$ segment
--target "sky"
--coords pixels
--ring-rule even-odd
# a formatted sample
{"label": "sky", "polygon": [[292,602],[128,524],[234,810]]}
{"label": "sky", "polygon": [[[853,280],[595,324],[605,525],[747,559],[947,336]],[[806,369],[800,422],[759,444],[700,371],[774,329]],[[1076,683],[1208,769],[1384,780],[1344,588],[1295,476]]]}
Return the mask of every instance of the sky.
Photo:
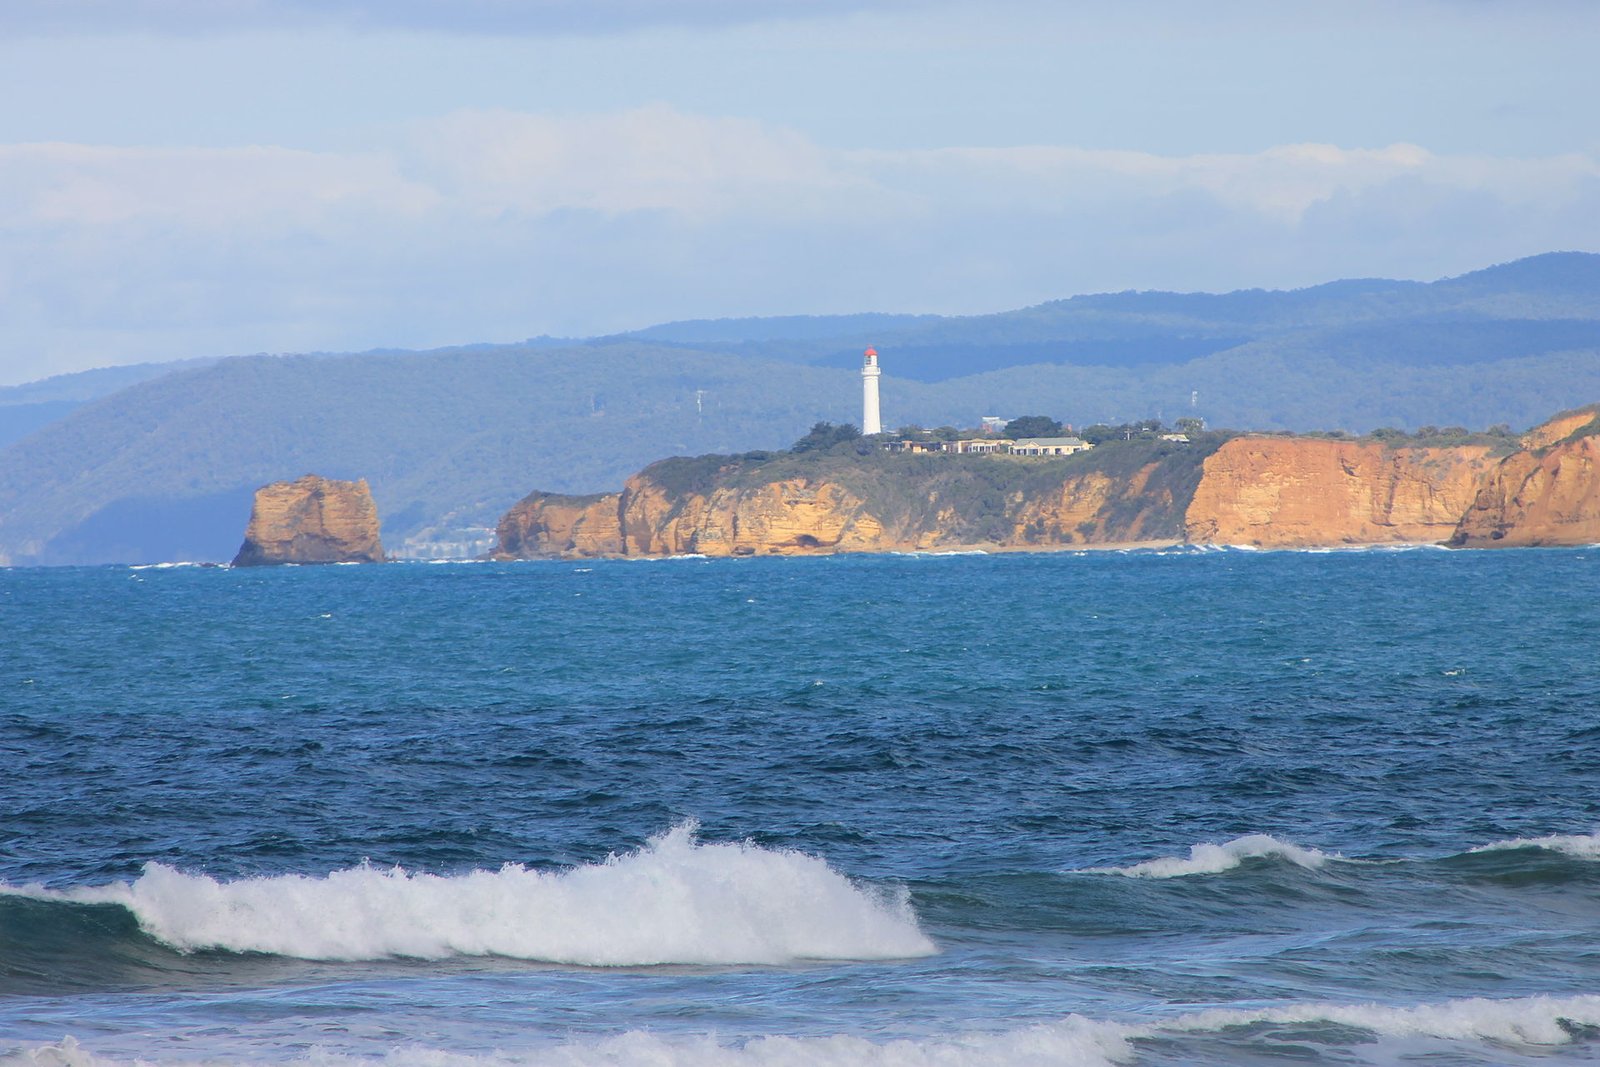
{"label": "sky", "polygon": [[1344,277],[1438,278],[1549,250],[1600,251],[1600,6],[1581,0],[1343,0],[1339,2],[948,0],[6,0],[0,7],[0,386],[97,366],[253,352],[341,351],[604,334],[682,318],[885,311],[972,315],[1089,292],[1299,287]]}

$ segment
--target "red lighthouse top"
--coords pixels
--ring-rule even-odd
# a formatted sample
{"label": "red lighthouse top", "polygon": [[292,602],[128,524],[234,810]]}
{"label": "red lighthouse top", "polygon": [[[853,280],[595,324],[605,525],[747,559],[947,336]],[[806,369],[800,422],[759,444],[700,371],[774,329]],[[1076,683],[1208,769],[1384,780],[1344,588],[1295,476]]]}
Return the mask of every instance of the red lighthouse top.
{"label": "red lighthouse top", "polygon": [[875,348],[869,346],[865,351],[864,355],[868,363],[875,362],[878,354]]}

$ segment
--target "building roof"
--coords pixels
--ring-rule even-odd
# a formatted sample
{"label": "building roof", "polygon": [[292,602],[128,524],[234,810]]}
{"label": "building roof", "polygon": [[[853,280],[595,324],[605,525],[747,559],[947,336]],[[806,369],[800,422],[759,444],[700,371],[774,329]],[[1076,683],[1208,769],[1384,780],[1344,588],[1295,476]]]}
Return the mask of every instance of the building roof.
{"label": "building roof", "polygon": [[1031,438],[1019,439],[1015,441],[1013,447],[1076,447],[1086,444],[1080,437],[1053,437],[1051,438]]}

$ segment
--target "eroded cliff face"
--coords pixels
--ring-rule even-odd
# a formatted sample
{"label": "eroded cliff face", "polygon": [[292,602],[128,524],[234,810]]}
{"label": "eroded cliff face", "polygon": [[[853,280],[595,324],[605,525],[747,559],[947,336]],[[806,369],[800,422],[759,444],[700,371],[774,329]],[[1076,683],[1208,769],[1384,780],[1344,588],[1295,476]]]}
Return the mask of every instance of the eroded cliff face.
{"label": "eroded cliff face", "polygon": [[518,503],[499,523],[497,558],[578,558],[681,555],[736,556],[879,550],[900,544],[857,498],[835,485],[794,478],[747,488],[720,488],[708,493],[674,494],[643,476],[634,476],[621,493],[585,498],[536,493]]}
{"label": "eroded cliff face", "polygon": [[1561,441],[1575,432],[1588,426],[1596,420],[1600,407],[1591,406],[1558,414],[1547,422],[1528,431],[1521,439],[1521,446],[1524,450],[1533,451],[1544,449]]}
{"label": "eroded cliff face", "polygon": [[1194,484],[1166,484],[1158,464],[1145,464],[1128,476],[1114,477],[1095,470],[1065,480],[1058,491],[1048,492],[1022,502],[1010,545],[1081,545],[1178,540],[1182,532],[1179,524],[1187,494]]}
{"label": "eroded cliff face", "polygon": [[613,493],[587,497],[533,493],[511,508],[498,522],[496,556],[503,558],[591,558],[625,555],[619,510],[621,494]]}
{"label": "eroded cliff face", "polygon": [[[1015,491],[971,505],[969,483],[953,484],[948,471],[913,476],[909,493],[890,494],[825,478],[787,477],[751,484],[713,485],[701,491],[672,491],[643,474],[630,479],[621,493],[578,498],[535,493],[512,508],[499,524],[498,558],[703,555],[710,556],[788,555],[864,551],[923,551],[965,547],[1026,548],[1177,538],[1182,508],[1167,485],[1152,493],[1148,484],[1160,463],[1148,463],[1125,477],[1089,471],[1029,492]],[[1027,465],[1012,465],[1005,473],[1027,473]]]}
{"label": "eroded cliff face", "polygon": [[1309,438],[1243,437],[1227,442],[1205,461],[1201,481],[1187,510],[1184,529],[1190,542],[1267,547],[1302,547],[1360,544],[1441,542],[1451,537],[1493,463],[1486,446],[1386,448],[1383,444]]}
{"label": "eroded cliff face", "polygon": [[1393,446],[1380,442],[1260,436],[1210,442],[1213,452],[1165,446],[1045,466],[1005,457],[905,458],[880,455],[804,462],[712,457],[665,461],[630,479],[621,493],[579,498],[533,493],[500,521],[499,558],[702,555],[731,556],[981,548],[1002,550],[1171,541],[1281,548],[1398,543],[1452,543],[1466,546],[1600,544],[1600,416],[1593,410],[1564,414],[1526,435],[1538,447],[1502,458],[1483,443],[1449,447]]}
{"label": "eroded cliff face", "polygon": [[875,550],[903,543],[865,505],[861,499],[839,485],[802,478],[791,478],[753,487],[719,488],[709,493],[676,497],[643,477],[631,479],[624,493],[622,516],[627,555],[642,556],[690,554],[717,556]]}
{"label": "eroded cliff face", "polygon": [[1466,547],[1514,547],[1600,544],[1600,437],[1590,436],[1552,445],[1539,451],[1522,451],[1505,458],[1490,473],[1451,537],[1450,544]]}
{"label": "eroded cliff face", "polygon": [[384,561],[377,510],[366,481],[341,481],[308,475],[294,481],[274,483],[257,490],[244,542],[232,565],[245,566],[296,563],[376,562]]}

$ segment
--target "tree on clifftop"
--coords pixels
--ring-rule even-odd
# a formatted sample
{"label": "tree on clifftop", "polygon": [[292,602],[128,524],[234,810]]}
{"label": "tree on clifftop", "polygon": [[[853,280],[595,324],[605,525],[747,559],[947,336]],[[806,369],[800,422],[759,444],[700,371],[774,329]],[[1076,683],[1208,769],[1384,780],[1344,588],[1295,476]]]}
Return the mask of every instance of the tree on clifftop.
{"label": "tree on clifftop", "polygon": [[1016,418],[1007,423],[1003,432],[1004,437],[1012,439],[1054,437],[1059,436],[1063,433],[1063,423],[1043,415],[1029,415]]}
{"label": "tree on clifftop", "polygon": [[834,424],[824,421],[816,423],[806,435],[795,442],[791,447],[791,452],[800,453],[826,449],[845,442],[856,440],[862,436],[860,429],[851,424]]}

